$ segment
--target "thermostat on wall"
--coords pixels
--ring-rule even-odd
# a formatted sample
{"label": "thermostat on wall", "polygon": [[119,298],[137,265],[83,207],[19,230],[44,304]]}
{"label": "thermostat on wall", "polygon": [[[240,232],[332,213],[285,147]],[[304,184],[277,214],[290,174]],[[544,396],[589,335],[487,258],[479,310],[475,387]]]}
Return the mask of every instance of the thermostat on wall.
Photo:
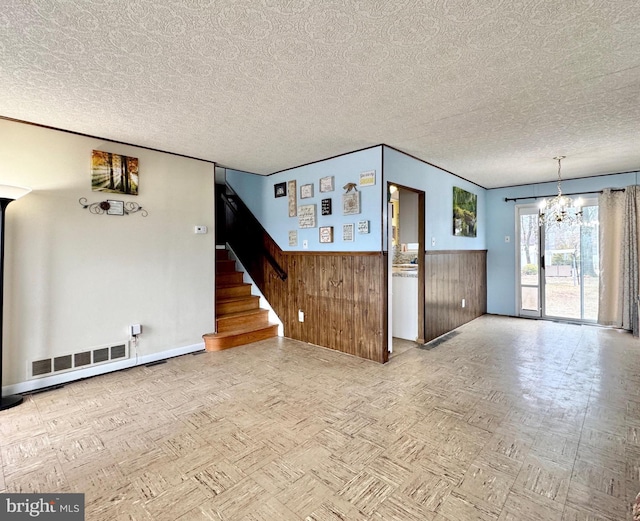
{"label": "thermostat on wall", "polygon": [[206,234],[208,230],[207,227],[208,226],[200,225],[196,225],[195,228],[195,233],[198,234]]}

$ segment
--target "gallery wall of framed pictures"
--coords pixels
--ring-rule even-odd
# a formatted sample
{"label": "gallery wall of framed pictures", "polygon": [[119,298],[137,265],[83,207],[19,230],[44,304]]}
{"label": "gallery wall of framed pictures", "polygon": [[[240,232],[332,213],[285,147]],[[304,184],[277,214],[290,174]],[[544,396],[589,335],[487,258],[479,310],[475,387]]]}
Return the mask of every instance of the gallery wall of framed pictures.
{"label": "gallery wall of framed pictures", "polygon": [[[354,180],[344,184],[341,189],[336,190],[335,175],[322,176],[317,180],[317,184],[300,179],[293,179],[286,181],[278,181],[273,184],[274,198],[288,197],[287,211],[288,217],[292,218],[291,227],[288,231],[288,246],[293,247],[299,247],[299,231],[318,227],[317,245],[333,244],[336,239],[334,232],[334,224],[339,224],[338,228],[342,231],[339,240],[344,243],[355,243],[358,235],[368,235],[370,231],[370,223],[369,219],[361,220],[356,220],[361,213],[361,201],[362,193],[360,189],[375,186],[376,170],[368,170],[352,176]],[[309,243],[314,241],[307,238],[302,241],[303,248],[309,248]],[[340,205],[336,208],[333,203],[333,199],[337,199]],[[326,217],[332,224],[322,222]],[[339,210],[334,215],[334,207]],[[318,216],[318,206],[321,212]],[[299,192],[295,191],[299,185]],[[320,199],[316,204],[315,199]]]}
{"label": "gallery wall of framed pictures", "polygon": [[[380,211],[383,197],[382,182],[382,146],[378,146],[264,176],[230,170],[226,171],[227,181],[281,248],[286,251],[379,251],[382,243]],[[343,234],[343,224],[353,225],[353,233]]]}
{"label": "gallery wall of framed pictures", "polygon": [[[247,204],[272,237],[284,251],[329,251],[380,252],[387,248],[385,224],[388,182],[424,191],[426,195],[425,224],[425,241],[428,249],[443,250],[468,249],[485,249],[487,245],[486,226],[486,191],[457,176],[395,149],[383,145],[368,148],[263,176],[236,171],[231,175],[227,172],[229,184]],[[307,228],[299,228],[298,207],[315,205],[315,225]],[[320,242],[320,227],[333,227],[333,242]],[[343,241],[343,224],[354,224],[353,241]],[[329,240],[329,233],[325,232],[323,240]],[[305,217],[302,226],[309,226]]]}

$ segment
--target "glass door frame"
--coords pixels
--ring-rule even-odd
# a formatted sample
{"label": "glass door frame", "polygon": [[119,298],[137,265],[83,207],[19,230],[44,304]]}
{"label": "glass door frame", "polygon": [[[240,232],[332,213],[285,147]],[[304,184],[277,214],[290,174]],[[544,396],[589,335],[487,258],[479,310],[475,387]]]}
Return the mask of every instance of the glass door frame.
{"label": "glass door frame", "polygon": [[[539,208],[538,204],[532,203],[515,205],[516,236],[515,245],[516,268],[515,272],[516,280],[516,308],[518,315],[524,317],[541,318],[543,306],[542,302],[543,294],[541,286],[541,245],[542,227],[537,226],[537,230],[538,238],[537,242],[538,250],[536,253],[537,257],[537,285],[522,284],[522,243],[521,216],[526,215],[532,215],[539,216]],[[537,288],[537,296],[538,310],[524,309],[522,306],[522,287],[533,288]]]}

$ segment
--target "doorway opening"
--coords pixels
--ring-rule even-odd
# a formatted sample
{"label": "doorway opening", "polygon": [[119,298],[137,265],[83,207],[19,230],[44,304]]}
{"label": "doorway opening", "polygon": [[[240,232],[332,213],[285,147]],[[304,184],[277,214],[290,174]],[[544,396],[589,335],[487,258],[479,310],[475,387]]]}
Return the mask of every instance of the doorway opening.
{"label": "doorway opening", "polygon": [[425,192],[394,183],[388,183],[387,230],[388,262],[389,279],[388,284],[389,291],[388,310],[389,352],[393,350],[393,339],[403,339],[412,342],[424,343],[425,339]]}

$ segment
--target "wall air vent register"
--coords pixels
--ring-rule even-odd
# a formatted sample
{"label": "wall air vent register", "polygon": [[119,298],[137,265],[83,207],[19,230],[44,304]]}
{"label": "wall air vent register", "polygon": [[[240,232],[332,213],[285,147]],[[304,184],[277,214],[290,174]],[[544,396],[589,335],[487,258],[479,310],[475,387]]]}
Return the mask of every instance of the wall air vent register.
{"label": "wall air vent register", "polygon": [[72,371],[123,360],[129,358],[129,349],[128,342],[123,343],[116,343],[84,350],[80,352],[62,355],[50,358],[45,358],[29,361],[27,365],[28,379],[34,379],[61,373]]}

